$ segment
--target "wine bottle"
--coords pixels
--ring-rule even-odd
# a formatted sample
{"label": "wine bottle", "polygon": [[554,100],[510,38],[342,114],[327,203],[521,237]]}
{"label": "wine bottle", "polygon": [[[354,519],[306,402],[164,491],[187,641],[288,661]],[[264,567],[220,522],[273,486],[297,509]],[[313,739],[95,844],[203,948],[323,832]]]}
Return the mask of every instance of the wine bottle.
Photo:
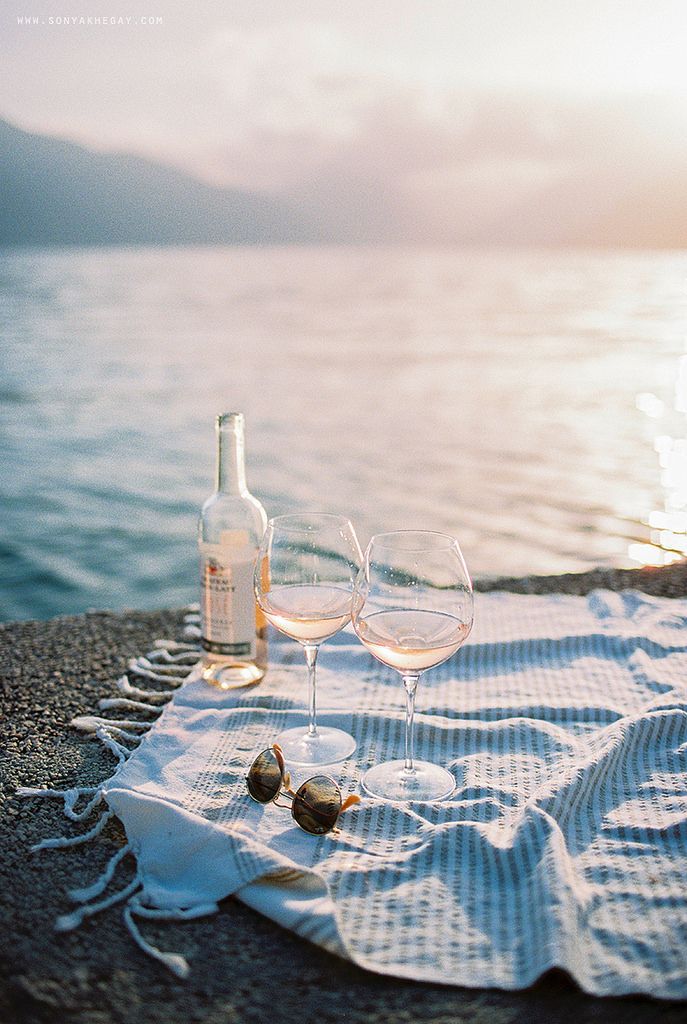
{"label": "wine bottle", "polygon": [[216,418],[217,450],[216,489],[202,506],[198,534],[201,576],[200,612],[203,655],[202,677],[222,690],[257,684],[263,677],[267,666],[267,623],[254,597],[253,576],[256,554],[266,526],[266,516],[263,506],[247,489],[245,471],[244,434],[244,418],[242,413],[225,413]]}

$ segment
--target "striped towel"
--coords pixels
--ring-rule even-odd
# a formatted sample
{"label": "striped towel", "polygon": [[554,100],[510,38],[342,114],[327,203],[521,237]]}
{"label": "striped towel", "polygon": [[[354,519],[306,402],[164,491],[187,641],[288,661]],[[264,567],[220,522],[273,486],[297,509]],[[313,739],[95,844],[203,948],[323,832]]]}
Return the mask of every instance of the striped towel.
{"label": "striped towel", "polygon": [[[136,904],[159,916],[190,915],[233,893],[299,933],[374,971],[433,982],[512,989],[526,987],[551,966],[563,967],[586,992],[601,994],[645,993],[670,998],[687,998],[687,602],[599,590],[588,597],[478,594],[475,628],[463,651],[421,679],[417,701],[416,756],[444,764],[455,774],[457,788],[451,799],[431,804],[388,804],[368,797],[341,818],[341,832],[314,839],[297,829],[287,809],[255,804],[246,794],[244,775],[253,758],[285,728],[305,721],[306,675],[302,650],[290,641],[271,636],[269,673],[258,689],[224,695],[193,677],[177,692],[141,745],[103,788],[107,802],[123,823],[137,859],[142,890]],[[402,753],[404,706],[401,678],[372,659],[348,630],[322,647],[319,671],[320,722],[350,730],[359,742],[354,758],[330,769],[345,793],[356,790],[366,767]],[[314,772],[300,769],[296,784]]]}

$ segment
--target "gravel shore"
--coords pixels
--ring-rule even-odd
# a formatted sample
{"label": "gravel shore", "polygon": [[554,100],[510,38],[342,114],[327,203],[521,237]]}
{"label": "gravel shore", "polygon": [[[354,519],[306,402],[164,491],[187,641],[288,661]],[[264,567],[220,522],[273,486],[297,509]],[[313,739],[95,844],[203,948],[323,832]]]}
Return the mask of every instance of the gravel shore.
{"label": "gravel shore", "polygon": [[[182,983],[139,951],[123,926],[118,906],[102,913],[73,932],[58,934],[52,928],[57,915],[72,909],[66,891],[93,879],[122,841],[121,827],[112,822],[94,842],[66,851],[28,852],[31,844],[48,835],[66,834],[60,801],[16,798],[17,785],[59,787],[96,784],[111,774],[114,759],[96,743],[70,729],[68,722],[75,714],[92,712],[132,656],[146,652],[155,638],[180,636],[182,611],[133,612],[99,612],[50,620],[0,625],[0,681],[4,705],[0,827],[0,901],[3,939],[0,945],[0,1023],[5,1024],[140,1024],[202,1023],[209,1024],[344,1022],[409,1022],[497,1024],[610,1021],[674,1024],[687,1020],[687,1003],[662,1003],[640,997],[604,1000],[586,996],[561,972],[551,972],[531,989],[514,993],[441,987],[373,975],[326,953],[264,919],[232,898],[225,901],[218,916],[182,923],[146,923],[145,929],[162,948],[182,950],[192,963],[191,979]],[[502,589],[526,593],[562,592],[582,594],[601,586],[617,590],[633,588],[671,597],[687,596],[687,563],[662,569],[627,571],[596,570],[585,574],[478,582],[478,590]]]}

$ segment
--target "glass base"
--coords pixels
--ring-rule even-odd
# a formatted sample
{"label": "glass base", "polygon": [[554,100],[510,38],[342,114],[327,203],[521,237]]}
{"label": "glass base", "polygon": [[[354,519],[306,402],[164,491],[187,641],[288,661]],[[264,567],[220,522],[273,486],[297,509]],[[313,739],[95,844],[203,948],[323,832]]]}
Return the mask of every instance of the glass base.
{"label": "glass base", "polygon": [[201,671],[202,678],[211,685],[221,690],[230,690],[254,686],[261,681],[265,674],[265,667],[253,661],[241,661],[232,659],[218,660],[204,659]]}
{"label": "glass base", "polygon": [[336,763],[345,760],[356,750],[357,742],[351,735],[340,729],[318,726],[316,734],[311,737],[303,726],[287,730],[279,735],[276,740],[282,750],[287,764],[300,765],[324,765]]}
{"label": "glass base", "polygon": [[406,771],[404,760],[396,760],[376,765],[367,771],[362,779],[362,787],[371,796],[390,801],[431,801],[446,799],[455,789],[455,778],[443,767],[426,762],[416,761],[412,772]]}

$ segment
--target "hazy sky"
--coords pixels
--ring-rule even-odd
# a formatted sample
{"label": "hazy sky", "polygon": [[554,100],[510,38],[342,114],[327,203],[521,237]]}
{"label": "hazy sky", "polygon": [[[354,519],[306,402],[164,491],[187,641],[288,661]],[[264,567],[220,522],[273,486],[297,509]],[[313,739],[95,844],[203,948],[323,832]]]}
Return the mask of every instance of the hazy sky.
{"label": "hazy sky", "polygon": [[[450,235],[454,225],[523,216],[538,196],[577,187],[577,199],[569,199],[571,219],[588,191],[596,203],[618,191],[629,196],[659,187],[676,196],[684,191],[687,156],[687,0],[351,0],[247,0],[243,4],[223,0],[4,0],[0,41],[0,115],[26,128],[63,135],[103,149],[125,149],[172,162],[215,183],[307,198],[327,219],[363,217],[404,224],[404,230]],[[17,17],[93,16],[162,18],[162,25],[17,25]]]}

